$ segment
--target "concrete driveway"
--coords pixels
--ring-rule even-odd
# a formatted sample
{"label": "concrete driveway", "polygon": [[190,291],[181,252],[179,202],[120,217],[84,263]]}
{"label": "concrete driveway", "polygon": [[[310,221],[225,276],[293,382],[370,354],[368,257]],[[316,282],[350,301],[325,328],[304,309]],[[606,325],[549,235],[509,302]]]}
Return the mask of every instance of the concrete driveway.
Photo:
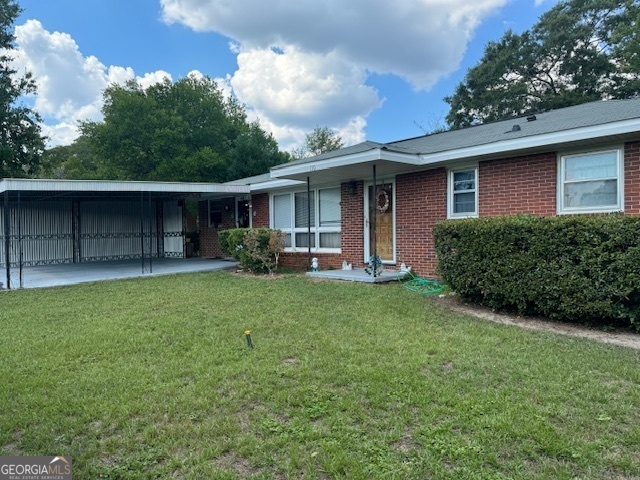
{"label": "concrete driveway", "polygon": [[[24,267],[22,274],[22,288],[36,288],[67,285],[88,282],[180,273],[218,270],[230,268],[238,264],[234,261],[219,259],[191,258],[182,259],[174,258],[154,258],[150,266],[149,259],[145,259],[144,270],[141,259],[100,262]],[[21,288],[20,273],[18,268],[11,268],[11,289]],[[0,281],[6,289],[6,270],[0,269]]]}

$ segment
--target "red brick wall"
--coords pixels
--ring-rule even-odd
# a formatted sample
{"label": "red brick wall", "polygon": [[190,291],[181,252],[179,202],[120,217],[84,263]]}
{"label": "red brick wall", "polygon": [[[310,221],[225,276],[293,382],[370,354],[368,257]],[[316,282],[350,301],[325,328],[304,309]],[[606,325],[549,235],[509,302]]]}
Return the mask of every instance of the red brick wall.
{"label": "red brick wall", "polygon": [[640,214],[640,142],[634,142],[625,144],[624,160],[625,166],[624,179],[625,185],[624,189],[625,197],[625,214],[632,214],[636,215]]}
{"label": "red brick wall", "polygon": [[552,216],[556,214],[557,166],[557,156],[554,152],[543,154],[479,162],[479,212],[481,217],[517,214],[527,214],[545,216]]}
{"label": "red brick wall", "polygon": [[364,267],[364,181],[359,181],[355,183],[355,192],[350,194],[351,188],[349,183],[342,183],[341,188],[341,246],[342,252],[341,259],[336,267],[341,269],[343,260],[350,264],[355,268],[359,268]]}
{"label": "red brick wall", "polygon": [[447,218],[447,174],[444,168],[437,169],[396,176],[396,257],[398,266],[403,262],[417,273],[424,276],[434,276],[436,272],[436,260],[432,230],[433,226],[438,222]]}
{"label": "red brick wall", "polygon": [[252,227],[257,228],[264,227],[268,229],[270,225],[269,214],[269,193],[253,194],[252,197],[252,215],[254,215],[252,219]]}
{"label": "red brick wall", "polygon": [[[479,205],[481,217],[517,214],[528,214],[546,216],[556,216],[557,156],[555,152],[479,162]],[[396,252],[397,264],[405,263],[422,276],[433,276],[436,272],[436,261],[432,233],[433,225],[447,218],[447,171],[443,168],[396,176]],[[349,183],[341,184],[342,254],[311,254],[319,259],[321,268],[341,268],[343,259],[357,268],[363,267],[364,245],[364,182],[358,181],[354,193],[350,193]],[[625,144],[625,214],[640,214],[640,141]],[[269,194],[259,194],[252,197],[253,211],[257,214],[253,218],[254,227],[269,226]],[[287,268],[305,270],[308,266],[308,252],[284,253],[280,263]]]}
{"label": "red brick wall", "polygon": [[[209,226],[209,216],[208,201],[199,202],[199,221],[200,243],[200,257],[212,258],[223,257],[227,256],[222,251],[219,244],[218,236],[218,232],[224,229],[235,228],[235,207],[233,198],[229,198],[212,202],[214,204],[218,204],[222,206],[222,225],[219,229],[217,226]],[[228,206],[228,210],[224,211],[224,206]]]}

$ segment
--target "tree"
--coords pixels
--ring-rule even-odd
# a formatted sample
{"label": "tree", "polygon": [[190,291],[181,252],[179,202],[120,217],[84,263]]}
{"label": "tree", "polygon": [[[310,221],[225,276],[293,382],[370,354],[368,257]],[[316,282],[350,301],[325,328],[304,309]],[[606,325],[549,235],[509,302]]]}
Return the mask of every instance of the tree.
{"label": "tree", "polygon": [[40,155],[44,148],[44,143],[39,124],[40,118],[37,113],[24,105],[21,101],[22,96],[35,93],[36,87],[34,80],[29,72],[19,76],[17,71],[12,64],[13,59],[9,54],[15,47],[12,26],[15,20],[21,11],[17,3],[10,0],[0,0],[0,177],[27,177],[33,174],[39,163]]}
{"label": "tree", "polygon": [[173,83],[167,79],[144,89],[135,81],[108,87],[104,93],[103,122],[86,122],[81,125],[82,135],[87,139],[97,164],[97,178],[133,180],[221,182],[264,173],[272,166],[287,160],[286,155],[280,152],[274,138],[265,132],[255,123],[247,123],[245,108],[233,99],[225,99],[215,81],[207,77],[201,78],[190,76]]}
{"label": "tree", "polygon": [[639,43],[640,0],[563,0],[543,15],[532,29],[519,34],[509,31],[498,41],[489,43],[479,64],[471,68],[451,96],[445,98],[451,107],[446,119],[449,127],[458,128],[482,122],[499,120],[507,117],[569,106],[601,99],[626,98],[640,93],[640,50]]}
{"label": "tree", "polygon": [[41,162],[36,177],[41,178],[80,179],[88,179],[103,178],[98,170],[99,166],[91,150],[87,136],[79,136],[72,145],[54,147],[43,152]]}
{"label": "tree", "polygon": [[316,126],[311,133],[306,134],[305,143],[301,148],[293,150],[291,156],[292,154],[293,159],[297,159],[319,155],[328,152],[340,149],[344,146],[342,139],[338,134],[329,128]]}

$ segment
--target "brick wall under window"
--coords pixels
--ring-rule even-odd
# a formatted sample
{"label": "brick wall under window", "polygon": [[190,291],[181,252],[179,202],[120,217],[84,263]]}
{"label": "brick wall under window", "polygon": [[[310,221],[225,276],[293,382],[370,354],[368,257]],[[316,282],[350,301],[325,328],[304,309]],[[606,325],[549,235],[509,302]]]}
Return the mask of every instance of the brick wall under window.
{"label": "brick wall under window", "polygon": [[519,214],[527,214],[543,216],[552,216],[556,214],[557,166],[557,156],[555,152],[542,154],[479,162],[479,217]]}

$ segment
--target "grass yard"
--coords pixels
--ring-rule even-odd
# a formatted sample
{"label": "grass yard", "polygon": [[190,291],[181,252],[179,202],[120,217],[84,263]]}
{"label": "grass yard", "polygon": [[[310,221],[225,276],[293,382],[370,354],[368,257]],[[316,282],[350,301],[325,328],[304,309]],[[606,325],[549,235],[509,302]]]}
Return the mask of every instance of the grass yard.
{"label": "grass yard", "polygon": [[[2,292],[0,298],[3,335],[0,368],[0,455],[73,455],[74,479],[217,478],[479,479],[612,479],[640,478],[640,352],[490,323],[455,314],[396,285],[370,285],[314,281],[296,275],[267,280],[219,272],[118,281],[51,289]],[[255,350],[247,349],[244,330],[251,329]]]}

